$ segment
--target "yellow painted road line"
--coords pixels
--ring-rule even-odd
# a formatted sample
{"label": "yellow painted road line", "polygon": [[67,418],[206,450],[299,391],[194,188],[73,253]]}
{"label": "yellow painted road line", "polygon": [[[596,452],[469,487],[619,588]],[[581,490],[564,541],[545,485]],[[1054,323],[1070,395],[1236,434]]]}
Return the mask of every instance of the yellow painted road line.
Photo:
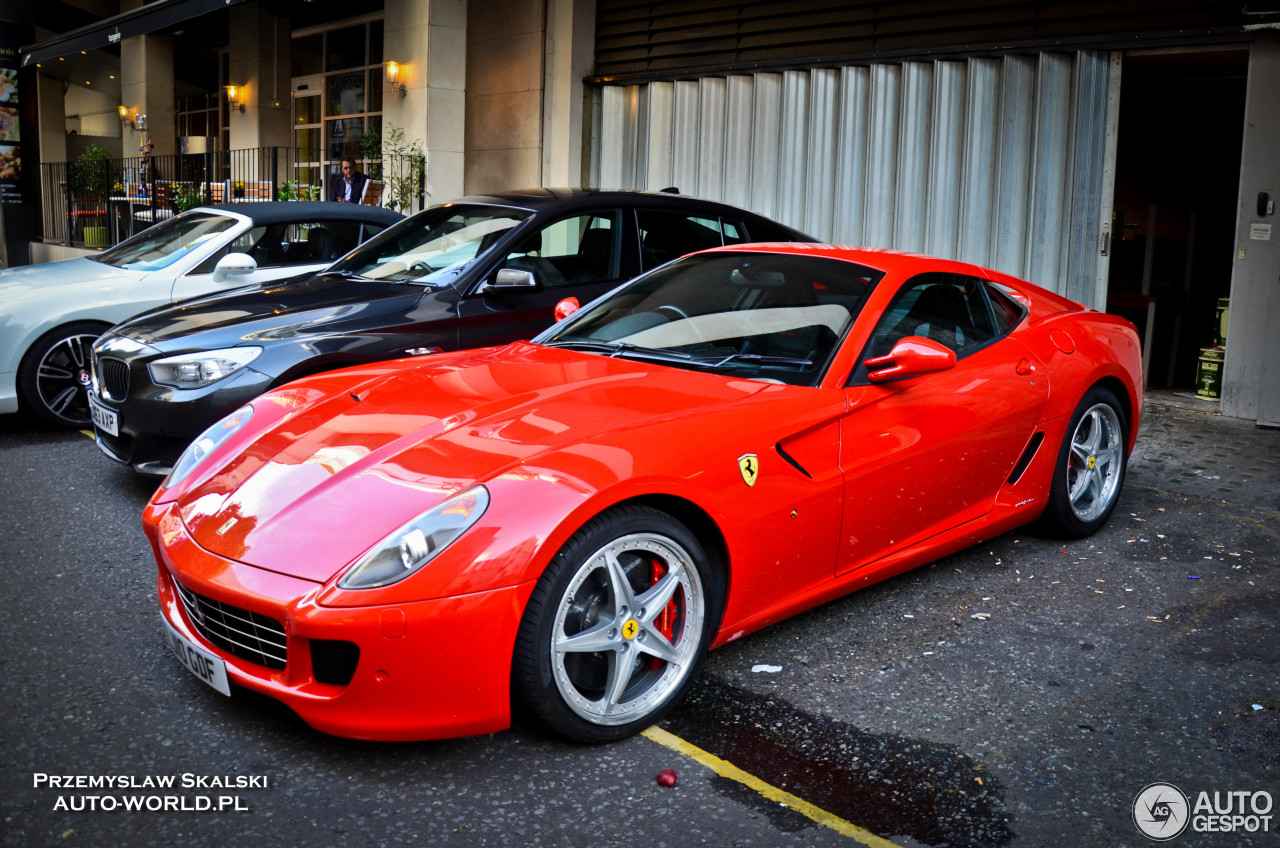
{"label": "yellow painted road line", "polygon": [[94,432],[90,430],[85,430],[83,429],[79,431],[91,439],[95,439]]}
{"label": "yellow painted road line", "polygon": [[818,823],[872,848],[899,848],[901,847],[818,807],[798,797],[767,783],[732,764],[660,728],[653,726],[643,731],[643,735],[653,741],[688,757],[723,777],[739,782],[768,799],[785,805]]}

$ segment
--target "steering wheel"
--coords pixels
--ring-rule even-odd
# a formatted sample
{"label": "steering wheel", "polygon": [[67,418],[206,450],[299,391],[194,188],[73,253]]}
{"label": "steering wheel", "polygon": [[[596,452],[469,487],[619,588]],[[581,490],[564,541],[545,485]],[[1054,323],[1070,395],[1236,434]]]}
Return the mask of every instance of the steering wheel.
{"label": "steering wheel", "polygon": [[669,317],[668,320],[688,320],[690,316],[680,307],[670,304],[664,304],[654,309],[653,312],[661,313],[665,310],[675,314],[677,317],[673,319]]}

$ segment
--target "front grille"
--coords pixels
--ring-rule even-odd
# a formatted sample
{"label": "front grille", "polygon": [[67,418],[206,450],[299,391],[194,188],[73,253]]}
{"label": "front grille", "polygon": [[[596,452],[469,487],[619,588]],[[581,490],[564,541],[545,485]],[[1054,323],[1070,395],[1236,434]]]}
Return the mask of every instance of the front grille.
{"label": "front grille", "polygon": [[190,620],[200,634],[217,647],[238,658],[276,670],[285,668],[287,656],[285,632],[282,625],[269,617],[232,606],[195,593],[174,581]]}
{"label": "front grille", "polygon": [[129,386],[129,367],[127,363],[119,359],[108,357],[101,357],[98,361],[98,371],[104,396],[111,400],[122,401],[127,397]]}
{"label": "front grille", "polygon": [[127,463],[131,461],[133,450],[133,438],[127,435],[112,436],[101,429],[96,429],[96,436],[111,452],[114,456],[122,462]]}
{"label": "front grille", "polygon": [[188,445],[188,441],[164,438],[156,441],[153,452],[155,462],[165,467],[171,468],[176,464]]}

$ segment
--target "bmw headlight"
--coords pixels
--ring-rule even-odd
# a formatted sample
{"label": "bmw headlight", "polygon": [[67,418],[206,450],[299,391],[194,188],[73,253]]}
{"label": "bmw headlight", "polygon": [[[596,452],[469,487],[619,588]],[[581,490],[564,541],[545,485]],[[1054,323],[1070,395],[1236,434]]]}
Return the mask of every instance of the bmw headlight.
{"label": "bmw headlight", "polygon": [[468,529],[483,515],[489,503],[489,494],[483,486],[477,486],[451,498],[404,525],[385,538],[357,563],[338,583],[344,589],[365,589],[381,587],[400,581],[421,568]]}
{"label": "bmw headlight", "polygon": [[260,355],[264,348],[257,346],[247,346],[177,355],[156,360],[147,366],[152,380],[157,384],[186,389],[202,387],[227,377],[246,366]]}
{"label": "bmw headlight", "polygon": [[217,422],[201,434],[183,453],[163,483],[165,489],[177,484],[194,470],[206,457],[243,427],[253,415],[253,406],[246,405]]}

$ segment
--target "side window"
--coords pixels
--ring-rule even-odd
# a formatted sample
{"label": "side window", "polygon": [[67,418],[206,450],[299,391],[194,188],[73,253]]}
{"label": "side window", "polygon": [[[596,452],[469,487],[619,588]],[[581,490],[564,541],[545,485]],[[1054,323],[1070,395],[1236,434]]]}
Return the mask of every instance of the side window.
{"label": "side window", "polygon": [[237,236],[230,244],[216,251],[189,273],[193,275],[204,274],[211,274],[218,261],[229,253],[250,253],[253,249],[263,238],[267,231],[267,227],[253,227]]}
{"label": "side window", "polygon": [[620,209],[593,212],[556,221],[518,243],[505,259],[502,266],[533,271],[544,287],[601,282],[619,279],[621,220]]}
{"label": "side window", "polygon": [[899,292],[873,333],[871,345],[874,349],[862,358],[886,354],[898,341],[908,336],[920,336],[937,342],[953,350],[961,357],[992,341],[997,334],[984,292],[984,282],[975,278],[950,274],[923,274],[912,279]]}
{"label": "side window", "polygon": [[281,240],[285,253],[277,264],[283,266],[316,264],[331,262],[354,248],[359,240],[360,222],[346,220],[328,220],[320,222],[298,222],[285,225]]}
{"label": "side window", "polygon": [[721,219],[721,224],[723,240],[725,244],[737,244],[746,242],[749,240],[746,234],[746,230],[742,223],[728,219]]}
{"label": "side window", "polygon": [[722,245],[725,241],[722,237],[721,223],[718,219],[704,218],[674,212],[639,209],[637,213],[641,242],[641,270],[646,271],[692,252]]}
{"label": "side window", "polygon": [[1024,307],[1014,301],[997,285],[987,282],[986,291],[993,309],[998,334],[1002,335],[1013,329],[1022,319],[1026,311]]}

